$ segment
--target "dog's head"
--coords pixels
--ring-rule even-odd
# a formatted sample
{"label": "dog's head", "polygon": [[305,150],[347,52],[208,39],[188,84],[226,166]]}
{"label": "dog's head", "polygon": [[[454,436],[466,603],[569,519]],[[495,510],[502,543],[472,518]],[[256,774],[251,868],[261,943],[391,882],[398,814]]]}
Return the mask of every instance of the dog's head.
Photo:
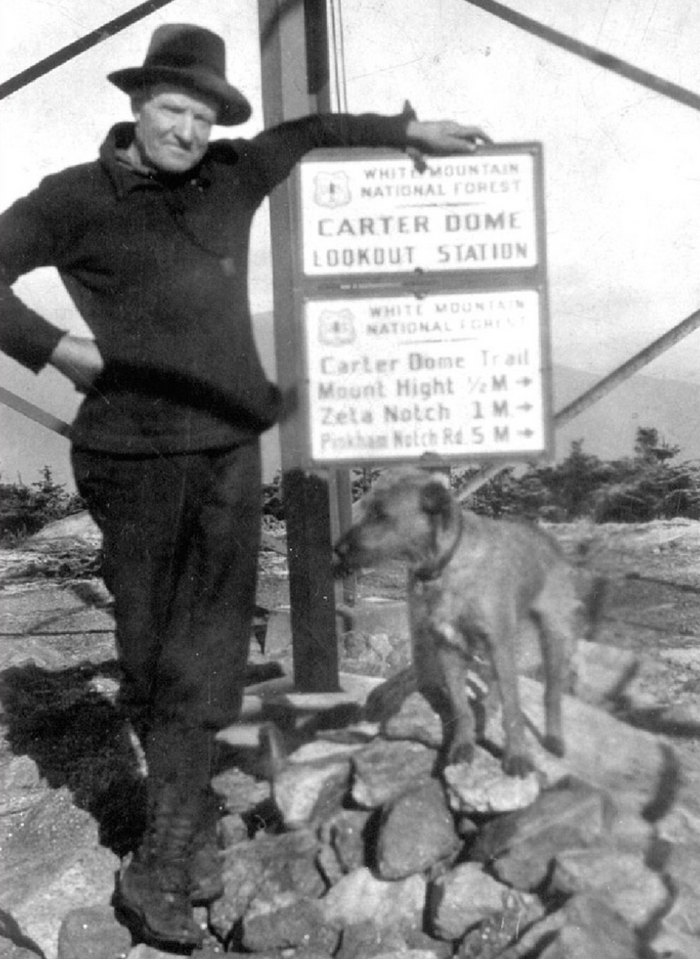
{"label": "dog's head", "polygon": [[413,565],[422,565],[439,554],[454,527],[460,509],[449,489],[449,482],[445,476],[418,469],[390,470],[380,478],[370,492],[354,505],[355,517],[352,527],[336,542],[334,569],[336,575],[344,575],[357,568],[375,565],[390,559],[402,559]]}

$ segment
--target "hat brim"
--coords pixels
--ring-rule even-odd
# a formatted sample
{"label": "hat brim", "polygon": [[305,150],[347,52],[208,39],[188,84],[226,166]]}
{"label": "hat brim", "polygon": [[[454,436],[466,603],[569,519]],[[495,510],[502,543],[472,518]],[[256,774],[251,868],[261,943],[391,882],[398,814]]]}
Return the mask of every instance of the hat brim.
{"label": "hat brim", "polygon": [[241,124],[250,118],[252,111],[251,105],[245,96],[236,88],[205,71],[164,67],[139,67],[123,69],[109,74],[107,79],[125,93],[132,95],[156,83],[171,83],[204,94],[217,100],[219,105],[217,124],[227,126]]}

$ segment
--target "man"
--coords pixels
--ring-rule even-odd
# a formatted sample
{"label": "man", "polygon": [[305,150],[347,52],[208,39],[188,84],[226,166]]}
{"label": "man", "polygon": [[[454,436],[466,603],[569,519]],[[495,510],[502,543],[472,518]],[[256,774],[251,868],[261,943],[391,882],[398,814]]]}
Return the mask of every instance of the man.
{"label": "man", "polygon": [[[194,25],[160,26],[153,35],[143,66],[116,71],[108,79],[130,96],[134,122],[114,126],[101,149],[99,159],[50,176],[0,217],[0,349],[36,372],[50,362],[86,394],[72,428],[73,464],[77,485],[103,533],[104,578],[115,599],[116,641],[123,677],[119,699],[142,739],[147,762],[147,826],[143,839],[121,875],[115,902],[144,938],[185,945],[198,944],[202,933],[192,917],[192,903],[210,901],[222,892],[214,839],[216,809],[209,785],[215,732],[238,718],[254,604],[261,502],[259,435],[278,419],[282,405],[279,391],[265,377],[253,340],[247,289],[249,231],[255,210],[312,147],[378,145],[446,153],[472,151],[484,134],[449,121],[422,123],[410,116],[314,116],[287,123],[250,139],[210,141],[212,126],[242,124],[252,112],[246,98],[226,80],[224,42],[214,33]],[[19,275],[47,264],[56,267],[94,338],[66,334],[22,303],[10,288]]]}

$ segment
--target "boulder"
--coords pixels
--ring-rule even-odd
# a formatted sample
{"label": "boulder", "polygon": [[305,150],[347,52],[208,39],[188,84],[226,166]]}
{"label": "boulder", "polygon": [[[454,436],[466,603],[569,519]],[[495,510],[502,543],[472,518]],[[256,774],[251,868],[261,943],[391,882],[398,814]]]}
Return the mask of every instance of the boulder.
{"label": "boulder", "polygon": [[58,959],[124,959],[131,951],[132,936],[126,927],[117,922],[112,908],[107,906],[94,906],[77,908],[68,913],[61,924],[58,940]]}
{"label": "boulder", "polygon": [[424,784],[400,796],[384,808],[376,845],[376,864],[379,875],[384,879],[402,879],[425,870],[456,853],[462,845],[446,803],[443,788],[437,780],[430,780]]}
{"label": "boulder", "polygon": [[500,879],[519,889],[536,890],[547,878],[553,860],[558,853],[568,849],[586,847],[599,840],[609,827],[613,814],[612,804],[605,793],[579,780],[569,778],[563,781],[555,788],[545,791],[527,808],[494,818],[481,829],[470,851],[471,858],[488,864]]}
{"label": "boulder", "polygon": [[458,865],[434,881],[429,890],[429,911],[431,928],[438,937],[445,940],[460,940],[468,930],[492,916],[501,916],[516,898],[523,915],[528,915],[530,908],[534,910],[530,920],[542,911],[536,908],[536,897],[520,894],[514,895],[506,885],[488,875],[478,863],[468,862]]}
{"label": "boulder", "polygon": [[590,893],[604,901],[633,928],[640,929],[661,913],[669,904],[669,891],[661,876],[647,867],[642,856],[606,845],[586,849],[569,849],[556,854],[549,891],[567,896],[577,893]]}
{"label": "boulder", "polygon": [[429,778],[436,765],[438,757],[438,752],[419,743],[411,742],[377,740],[355,753],[352,759],[354,778],[352,789],[352,797],[357,804],[367,808],[377,808],[399,796],[408,789],[413,788],[418,781]]}
{"label": "boulder", "polygon": [[512,777],[504,773],[501,762],[484,749],[477,745],[473,761],[469,764],[462,763],[446,767],[443,774],[447,784],[450,807],[457,813],[471,814],[476,813],[502,813],[530,806],[538,796],[540,787],[537,775],[533,773],[525,777]]}
{"label": "boulder", "polygon": [[339,809],[349,788],[351,769],[351,756],[361,747],[357,745],[347,745],[321,741],[304,746],[292,753],[273,778],[272,796],[287,828],[294,829],[299,828],[317,819],[325,818]]}
{"label": "boulder", "polygon": [[324,893],[326,886],[316,865],[319,844],[314,832],[310,830],[300,830],[290,833],[269,836],[263,834],[252,840],[234,845],[225,850],[222,870],[225,890],[223,897],[212,904],[210,914],[211,927],[224,940],[228,939],[237,922],[243,917],[254,900],[262,901],[281,894],[291,894],[295,901],[316,898]]}
{"label": "boulder", "polygon": [[404,880],[390,882],[376,878],[368,868],[364,867],[350,873],[333,886],[320,902],[326,922],[337,928],[368,922],[374,923],[377,928],[393,927],[403,930],[418,930],[422,928],[426,896],[426,881],[422,876],[414,875]]}

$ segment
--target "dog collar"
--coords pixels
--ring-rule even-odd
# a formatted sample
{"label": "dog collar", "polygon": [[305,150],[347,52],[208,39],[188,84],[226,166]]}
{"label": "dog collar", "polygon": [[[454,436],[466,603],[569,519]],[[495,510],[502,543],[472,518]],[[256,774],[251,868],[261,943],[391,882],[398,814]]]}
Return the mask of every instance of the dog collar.
{"label": "dog collar", "polygon": [[444,570],[451,561],[455,554],[460,544],[462,538],[464,527],[464,519],[461,508],[458,513],[458,526],[454,540],[448,549],[439,557],[434,565],[429,567],[420,567],[414,570],[413,574],[415,578],[423,582],[435,580],[439,578]]}

